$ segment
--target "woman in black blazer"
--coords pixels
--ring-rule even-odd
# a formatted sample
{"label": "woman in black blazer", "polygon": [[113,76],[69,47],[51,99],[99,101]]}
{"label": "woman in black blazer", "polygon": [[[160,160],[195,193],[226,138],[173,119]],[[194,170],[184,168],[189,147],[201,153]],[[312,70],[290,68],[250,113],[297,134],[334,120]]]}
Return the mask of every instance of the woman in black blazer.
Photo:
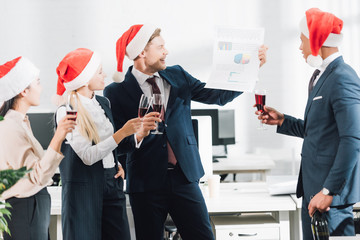
{"label": "woman in black blazer", "polygon": [[[95,53],[87,49],[77,49],[66,55],[57,68],[58,79],[57,94],[61,96],[67,90],[69,94],[75,94],[78,103],[77,126],[73,132],[73,136],[66,136],[69,144],[63,143],[62,148],[67,161],[60,165],[60,171],[62,183],[62,215],[63,239],[89,240],[110,239],[130,239],[129,227],[127,217],[125,196],[123,190],[123,184],[124,172],[117,159],[116,148],[122,139],[135,133],[142,126],[140,118],[131,119],[120,129],[114,133],[113,119],[108,99],[95,95],[94,91],[104,89],[104,80],[106,76],[102,69],[100,60]],[[57,111],[56,119],[60,119],[66,112],[65,106],[60,106]]]}

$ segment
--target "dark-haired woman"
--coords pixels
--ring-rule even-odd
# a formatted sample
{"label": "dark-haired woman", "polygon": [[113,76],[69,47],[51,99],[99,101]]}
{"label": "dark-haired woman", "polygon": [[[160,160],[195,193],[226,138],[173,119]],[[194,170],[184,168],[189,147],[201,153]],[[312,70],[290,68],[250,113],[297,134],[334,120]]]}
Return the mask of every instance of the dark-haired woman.
{"label": "dark-haired woman", "polygon": [[23,57],[19,57],[0,66],[0,115],[5,118],[0,123],[0,169],[18,169],[24,166],[32,170],[26,177],[20,180],[14,185],[2,194],[1,199],[11,204],[12,208],[9,208],[11,215],[11,219],[7,219],[11,235],[4,234],[4,239],[29,240],[47,240],[49,236],[50,210],[51,203],[49,194],[46,188],[55,172],[63,157],[60,151],[61,144],[67,134],[76,126],[72,116],[67,115],[62,118],[45,154],[43,149],[32,133],[30,123],[26,114],[30,107],[39,105],[40,101],[40,94],[42,90],[39,78],[39,70],[27,59]]}

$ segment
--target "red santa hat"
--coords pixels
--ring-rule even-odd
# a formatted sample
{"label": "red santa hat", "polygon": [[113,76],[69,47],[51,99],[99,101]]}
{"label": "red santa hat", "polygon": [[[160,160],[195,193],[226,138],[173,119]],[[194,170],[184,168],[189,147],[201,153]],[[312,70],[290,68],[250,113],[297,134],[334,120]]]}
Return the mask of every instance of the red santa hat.
{"label": "red santa hat", "polygon": [[332,14],[327,12],[324,12],[317,8],[312,8],[308,10],[307,9],[306,14],[300,23],[300,29],[303,34],[309,39],[310,43],[311,52],[312,54],[308,56],[307,61],[308,64],[313,67],[318,67],[322,65],[323,59],[319,55],[319,51],[322,46],[334,47],[338,47],[341,43],[343,38],[343,34],[341,32],[343,25],[343,21]]}
{"label": "red santa hat", "polygon": [[[62,60],[59,64],[56,70],[58,76],[57,89],[57,95],[62,96],[66,90],[71,91],[75,90],[87,84],[95,74],[101,63],[100,57],[94,52],[88,49],[84,48],[79,48],[67,54]],[[59,99],[55,99],[55,103],[59,103]]]}
{"label": "red santa hat", "polygon": [[26,58],[21,56],[10,61],[9,61],[2,65],[0,65],[0,108],[3,104],[3,102],[11,99],[16,96],[29,86],[33,81],[38,79],[39,77],[40,70],[32,63]]}
{"label": "red santa hat", "polygon": [[155,26],[144,24],[145,25],[134,25],[129,28],[118,40],[116,44],[117,69],[117,72],[114,74],[113,79],[116,82],[120,82],[124,80],[123,63],[125,55],[131,60],[133,60],[143,51],[152,35],[157,28]]}

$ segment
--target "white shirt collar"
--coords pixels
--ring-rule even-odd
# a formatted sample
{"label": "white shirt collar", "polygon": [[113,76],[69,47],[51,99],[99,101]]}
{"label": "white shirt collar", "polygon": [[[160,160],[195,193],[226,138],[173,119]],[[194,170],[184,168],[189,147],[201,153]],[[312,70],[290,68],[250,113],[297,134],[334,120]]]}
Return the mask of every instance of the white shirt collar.
{"label": "white shirt collar", "polygon": [[91,98],[89,98],[78,93],[77,94],[80,100],[83,104],[91,105],[93,104],[97,104],[96,98],[95,97],[95,93],[94,96]]}
{"label": "white shirt collar", "polygon": [[[133,74],[135,78],[138,82],[140,86],[144,84],[148,78],[152,77],[151,76],[144,73],[136,69],[134,65],[132,69],[132,74]],[[157,72],[152,75],[160,78],[160,76],[158,72]]]}
{"label": "white shirt collar", "polygon": [[330,63],[340,56],[341,56],[341,53],[340,52],[336,52],[332,54],[325,59],[324,58],[323,63],[319,68],[319,69],[321,72],[325,71],[325,70]]}

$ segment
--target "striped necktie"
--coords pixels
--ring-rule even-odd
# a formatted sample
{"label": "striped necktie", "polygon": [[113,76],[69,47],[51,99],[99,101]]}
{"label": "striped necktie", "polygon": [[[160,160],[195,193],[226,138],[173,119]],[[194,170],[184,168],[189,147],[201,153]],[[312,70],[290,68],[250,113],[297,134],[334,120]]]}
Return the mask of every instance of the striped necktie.
{"label": "striped necktie", "polygon": [[[152,86],[152,90],[153,94],[161,94],[160,88],[158,86],[156,82],[156,77],[155,76],[148,78],[146,81]],[[177,162],[175,155],[168,141],[167,142],[168,158],[168,162],[173,165],[175,166]],[[161,113],[161,119],[164,120],[165,116],[165,108],[163,105]]]}

